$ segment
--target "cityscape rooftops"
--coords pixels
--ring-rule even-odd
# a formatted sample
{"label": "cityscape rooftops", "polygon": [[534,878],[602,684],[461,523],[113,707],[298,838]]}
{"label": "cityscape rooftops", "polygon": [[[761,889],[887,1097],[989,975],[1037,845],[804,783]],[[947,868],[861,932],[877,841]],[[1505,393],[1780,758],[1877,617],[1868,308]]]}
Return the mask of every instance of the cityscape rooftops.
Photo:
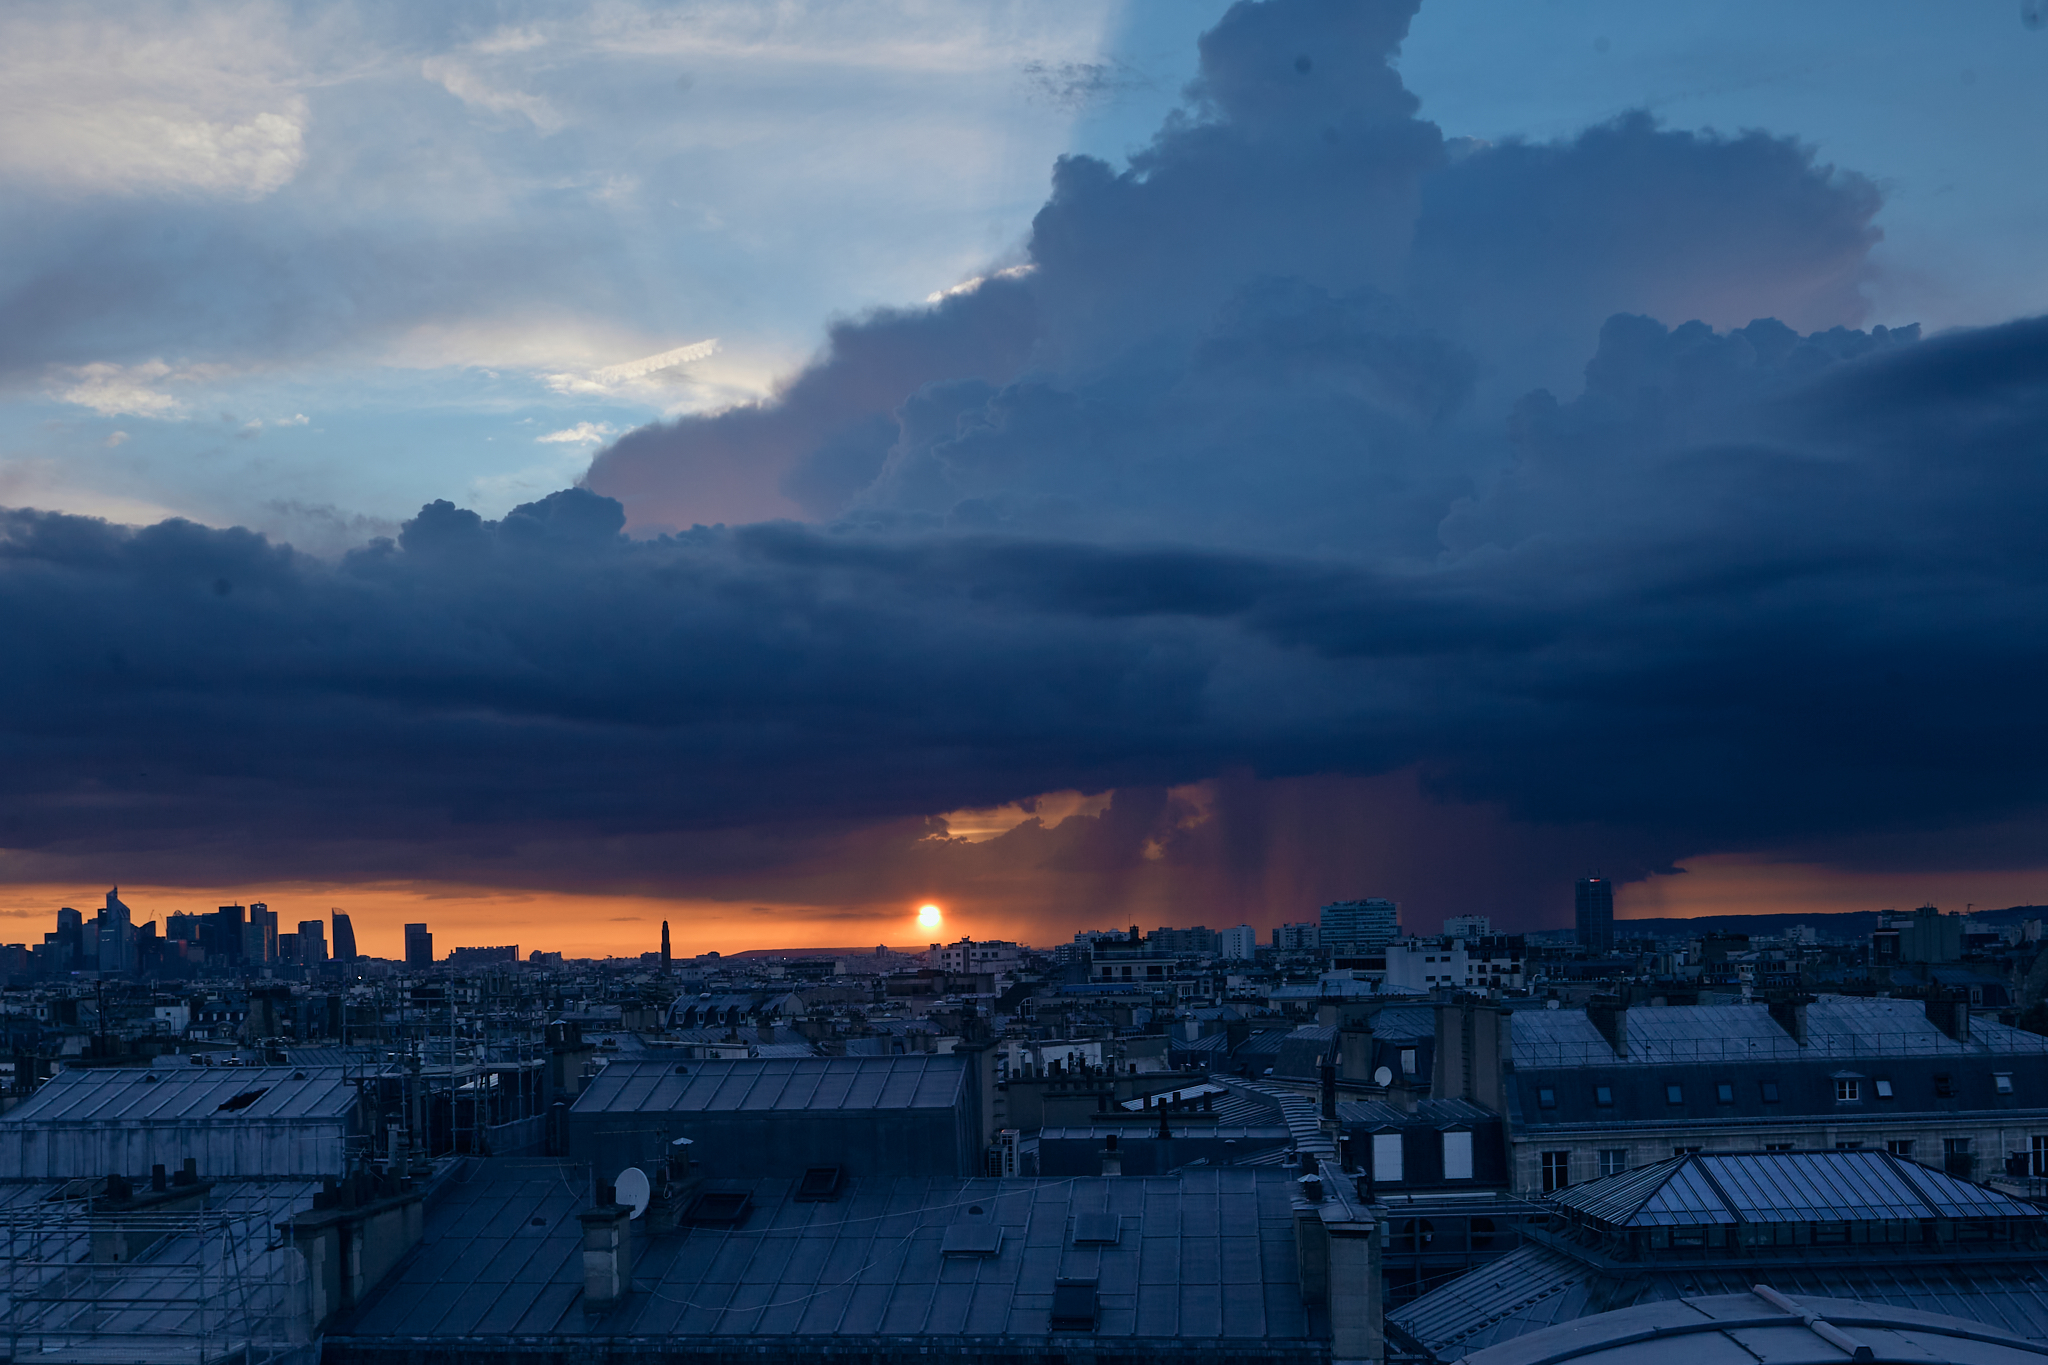
{"label": "cityscape rooftops", "polygon": [[1607,1228],[1970,1218],[2041,1219],[2042,1210],[1984,1186],[1876,1150],[1746,1154],[1690,1154],[1556,1192],[1549,1203],[1591,1223]]}
{"label": "cityscape rooftops", "polygon": [[1968,1043],[1949,1036],[1928,1015],[1922,1001],[1823,995],[1804,1005],[1804,1044],[1794,1037],[1766,1004],[1639,1007],[1626,1010],[1622,1033],[1625,1055],[1620,1055],[1585,1010],[1515,1010],[1512,1054],[1517,1068],[1561,1067],[1831,1057],[1928,1056],[2003,1053],[2048,1054],[2048,1039],[1981,1017],[1968,1018]]}
{"label": "cityscape rooftops", "polygon": [[949,1109],[956,1105],[966,1077],[966,1057],[946,1054],[911,1054],[879,1057],[721,1059],[686,1061],[619,1061],[595,1075],[572,1107],[577,1114],[642,1111],[693,1112]]}
{"label": "cityscape rooftops", "polygon": [[[583,1313],[583,1239],[575,1216],[586,1204],[584,1168],[572,1164],[498,1159],[485,1162],[428,1213],[422,1252],[326,1342],[328,1361],[379,1360],[396,1339],[446,1350],[465,1340],[556,1359],[565,1338],[755,1339],[748,1350],[796,1351],[799,1336],[844,1352],[862,1337],[1030,1338],[1043,1345],[1050,1334],[1148,1340],[1154,1352],[1188,1342],[1305,1343],[1312,1335],[1298,1284],[1289,1179],[1276,1173],[1197,1167],[1173,1178],[1087,1177],[1064,1180],[860,1178],[834,1203],[797,1202],[793,1180],[711,1181],[706,1189],[744,1197],[738,1223],[652,1235],[637,1253],[633,1292],[603,1318]],[[1085,1286],[1086,1325],[1062,1325],[1055,1296],[1063,1285]],[[948,1236],[965,1226],[983,1236]]]}

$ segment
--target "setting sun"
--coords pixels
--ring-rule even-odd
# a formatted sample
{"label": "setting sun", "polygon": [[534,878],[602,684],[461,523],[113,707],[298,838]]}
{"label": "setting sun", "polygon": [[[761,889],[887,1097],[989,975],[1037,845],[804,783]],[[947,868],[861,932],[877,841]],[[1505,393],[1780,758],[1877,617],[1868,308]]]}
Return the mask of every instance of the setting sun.
{"label": "setting sun", "polygon": [[924,929],[936,929],[942,924],[942,912],[937,905],[928,903],[921,906],[918,911],[918,925]]}

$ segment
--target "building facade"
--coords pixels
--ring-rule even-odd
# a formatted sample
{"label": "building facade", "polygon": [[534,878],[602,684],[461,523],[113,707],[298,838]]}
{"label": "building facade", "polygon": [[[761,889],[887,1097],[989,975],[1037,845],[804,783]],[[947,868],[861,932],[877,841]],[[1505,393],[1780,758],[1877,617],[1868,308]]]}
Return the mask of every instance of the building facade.
{"label": "building facade", "polygon": [[1795,1004],[1521,1010],[1512,1017],[1512,1068],[1506,1090],[1514,1189],[1537,1195],[1692,1153],[1859,1150],[1886,1152],[1964,1178],[1984,1179],[2009,1172],[2048,1174],[2048,1039],[1971,1014],[1966,1003],[1826,996]]}
{"label": "building facade", "polygon": [[1399,910],[1396,902],[1381,897],[1337,902],[1321,907],[1319,923],[1319,946],[1339,956],[1362,953],[1377,949],[1399,937]]}

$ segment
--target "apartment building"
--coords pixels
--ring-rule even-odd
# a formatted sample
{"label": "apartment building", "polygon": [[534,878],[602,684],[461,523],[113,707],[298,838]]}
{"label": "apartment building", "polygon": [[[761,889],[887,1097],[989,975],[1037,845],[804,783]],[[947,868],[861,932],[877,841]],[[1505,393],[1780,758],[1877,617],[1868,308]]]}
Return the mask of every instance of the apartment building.
{"label": "apartment building", "polygon": [[1823,996],[1803,1003],[1629,1008],[1600,1002],[1584,1010],[1519,1010],[1512,1021],[1512,1067],[1505,1090],[1514,1190],[1538,1195],[1689,1153],[1872,1150],[1886,1152],[1965,1178],[2048,1173],[2048,1039],[1972,1014],[1966,1002]]}

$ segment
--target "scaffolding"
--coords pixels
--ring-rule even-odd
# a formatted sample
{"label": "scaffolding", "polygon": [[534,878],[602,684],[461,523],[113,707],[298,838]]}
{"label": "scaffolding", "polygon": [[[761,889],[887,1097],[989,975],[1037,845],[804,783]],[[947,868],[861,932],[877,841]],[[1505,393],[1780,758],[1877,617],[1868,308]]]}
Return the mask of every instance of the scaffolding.
{"label": "scaffolding", "polygon": [[318,1351],[312,1339],[305,1260],[297,1251],[273,1243],[273,1222],[284,1216],[273,1198],[238,1200],[221,1207],[161,1212],[122,1209],[62,1187],[41,1200],[0,1210],[0,1253],[5,1259],[5,1298],[0,1314],[9,1359],[72,1365],[313,1365]]}

